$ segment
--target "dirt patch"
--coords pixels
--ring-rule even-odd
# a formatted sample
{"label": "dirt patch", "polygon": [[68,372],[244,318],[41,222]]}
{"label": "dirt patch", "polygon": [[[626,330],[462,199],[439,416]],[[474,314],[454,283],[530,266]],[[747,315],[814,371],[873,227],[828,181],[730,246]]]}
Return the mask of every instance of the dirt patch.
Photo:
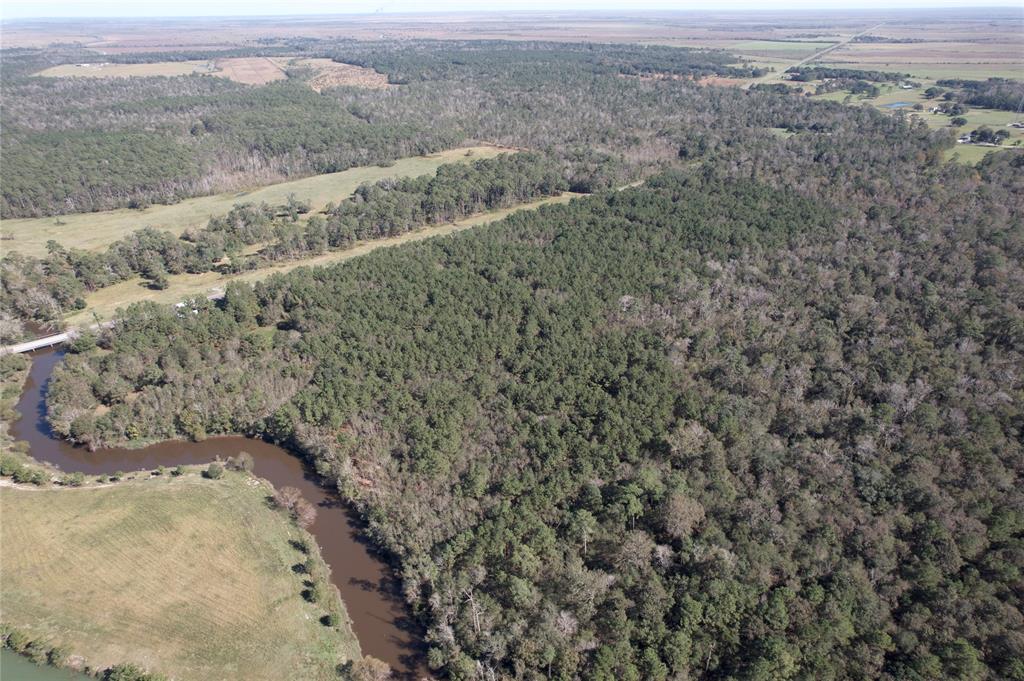
{"label": "dirt patch", "polygon": [[317,92],[334,87],[346,86],[373,89],[384,89],[392,86],[388,82],[387,76],[372,69],[349,64],[336,62],[330,59],[320,58],[296,60],[292,62],[291,66],[311,68],[315,74],[308,82],[309,86]]}
{"label": "dirt patch", "polygon": [[696,81],[699,85],[706,86],[711,86],[740,87],[749,81],[749,79],[745,79],[711,76],[707,76]]}
{"label": "dirt patch", "polygon": [[286,75],[279,66],[269,59],[264,57],[247,57],[243,58],[228,58],[216,60],[215,65],[217,69],[214,75],[224,77],[241,83],[253,85],[261,85],[273,81],[285,79]]}

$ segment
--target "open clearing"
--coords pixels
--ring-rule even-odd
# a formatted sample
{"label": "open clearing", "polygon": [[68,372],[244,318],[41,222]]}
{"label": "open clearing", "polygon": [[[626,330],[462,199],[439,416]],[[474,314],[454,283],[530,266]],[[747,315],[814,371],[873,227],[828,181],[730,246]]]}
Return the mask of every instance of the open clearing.
{"label": "open clearing", "polygon": [[333,87],[340,87],[344,86],[371,89],[385,89],[391,86],[386,75],[369,68],[339,62],[325,58],[277,58],[272,61],[282,68],[307,68],[313,70],[313,75],[307,80],[307,84],[317,92]]}
{"label": "open clearing", "polygon": [[97,63],[65,64],[48,68],[35,75],[47,77],[85,77],[102,78],[168,76],[177,76],[213,72],[214,68],[213,64],[207,60],[197,61],[185,61],[128,64],[112,63]]}
{"label": "open clearing", "polygon": [[302,580],[290,568],[304,557],[288,543],[303,536],[284,516],[266,507],[269,485],[243,474],[228,472],[220,481],[205,480],[194,471],[177,478],[164,476],[99,487],[34,489],[0,488],[3,619],[33,637],[66,647],[96,669],[128,660],[182,681],[230,678],[257,680],[336,678],[333,666],[342,658],[359,655],[354,637],[319,624],[320,609],[301,598]]}
{"label": "open clearing", "polygon": [[474,146],[454,149],[424,156],[401,159],[389,167],[369,166],[265,186],[254,190],[188,199],[172,205],[154,205],[142,210],[122,209],[93,213],[73,214],[59,217],[15,219],[0,221],[1,247],[4,252],[14,250],[30,255],[45,257],[47,240],[55,240],[67,247],[98,250],[135,230],[148,227],[169,231],[178,235],[190,228],[205,226],[211,217],[227,213],[235,204],[265,202],[271,205],[284,204],[291,193],[301,200],[308,200],[314,210],[322,209],[327,203],[340,201],[351,195],[360,184],[392,177],[412,177],[436,172],[439,165],[493,157],[512,150],[491,146]]}
{"label": "open clearing", "polygon": [[285,79],[287,76],[273,60],[263,57],[246,57],[244,58],[231,58],[219,59],[215,61],[216,70],[213,75],[221,76],[240,83],[254,85],[261,85],[273,81]]}
{"label": "open clearing", "polygon": [[244,281],[253,283],[275,274],[288,272],[298,267],[331,265],[364,255],[378,249],[450,234],[499,220],[519,210],[531,210],[547,204],[565,203],[581,194],[566,192],[559,196],[550,197],[508,208],[483,213],[452,223],[427,227],[395,237],[365,241],[345,250],[335,251],[305,259],[285,262],[250,272],[228,275],[212,272],[197,274],[169,275],[169,288],[162,290],[150,290],[140,277],[93,292],[86,297],[87,308],[65,319],[69,327],[80,327],[92,324],[97,316],[101,319],[109,319],[117,310],[135,302],[150,301],[166,304],[174,303],[193,296],[206,295],[222,291],[229,281]]}

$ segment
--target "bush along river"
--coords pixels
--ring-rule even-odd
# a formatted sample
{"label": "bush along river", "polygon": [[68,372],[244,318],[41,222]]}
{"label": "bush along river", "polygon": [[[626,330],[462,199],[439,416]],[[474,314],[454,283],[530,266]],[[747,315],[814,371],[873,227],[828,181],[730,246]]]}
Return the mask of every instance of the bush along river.
{"label": "bush along river", "polygon": [[49,350],[33,353],[30,374],[17,405],[18,417],[10,427],[15,439],[28,442],[30,455],[36,460],[58,466],[62,471],[98,475],[204,463],[246,452],[254,456],[254,474],[269,481],[278,489],[287,486],[297,487],[306,499],[317,507],[317,519],[308,529],[318,542],[323,557],[331,569],[333,583],[338,587],[363,653],[387,662],[398,675],[409,677],[424,674],[420,628],[410,617],[400,596],[397,581],[388,565],[374,554],[348,507],[335,491],[322,485],[317,475],[295,454],[265,441],[238,436],[213,437],[200,442],[168,441],[137,449],[107,448],[92,452],[53,437],[45,416],[45,391],[50,375],[63,356],[63,351]]}

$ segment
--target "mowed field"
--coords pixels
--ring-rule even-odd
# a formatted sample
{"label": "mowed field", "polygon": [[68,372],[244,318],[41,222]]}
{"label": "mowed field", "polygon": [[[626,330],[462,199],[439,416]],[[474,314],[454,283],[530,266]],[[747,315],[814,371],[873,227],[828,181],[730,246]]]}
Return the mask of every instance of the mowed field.
{"label": "mowed field", "polygon": [[494,157],[510,150],[492,146],[474,146],[454,149],[425,156],[405,158],[388,167],[370,166],[270,185],[244,192],[235,192],[189,199],[170,205],[154,205],[142,210],[127,209],[44,218],[13,219],[0,221],[0,246],[4,252],[15,250],[29,255],[46,256],[46,242],[52,239],[67,247],[98,250],[135,230],[148,227],[169,231],[177,235],[190,228],[205,226],[210,217],[225,214],[236,204],[265,202],[271,205],[284,204],[290,194],[310,202],[314,210],[322,209],[329,202],[337,202],[349,197],[360,184],[392,177],[408,177],[434,173],[442,164]]}
{"label": "mowed field", "polygon": [[375,250],[446,235],[499,220],[519,210],[532,210],[548,204],[565,203],[582,194],[565,192],[559,196],[545,198],[513,207],[479,214],[453,223],[431,226],[395,237],[360,242],[348,249],[331,252],[305,259],[286,262],[249,272],[227,275],[215,273],[168,275],[169,287],[163,290],[151,290],[141,278],[136,278],[90,293],[86,298],[86,308],[65,319],[69,327],[81,327],[91,325],[97,316],[101,319],[109,319],[117,310],[135,302],[149,301],[165,304],[175,303],[189,297],[209,295],[222,292],[227,283],[234,281],[256,282],[275,274],[282,274],[301,266],[327,266],[365,255]]}
{"label": "mowed field", "polygon": [[342,632],[320,625],[321,608],[302,599],[302,579],[290,569],[305,557],[288,543],[303,534],[287,519],[264,503],[270,486],[244,474],[228,472],[222,480],[206,480],[194,471],[177,478],[162,476],[101,487],[30,489],[0,487],[3,619],[29,635],[67,648],[94,669],[130,661],[180,681],[318,679],[336,678],[335,665],[360,653],[346,622]]}

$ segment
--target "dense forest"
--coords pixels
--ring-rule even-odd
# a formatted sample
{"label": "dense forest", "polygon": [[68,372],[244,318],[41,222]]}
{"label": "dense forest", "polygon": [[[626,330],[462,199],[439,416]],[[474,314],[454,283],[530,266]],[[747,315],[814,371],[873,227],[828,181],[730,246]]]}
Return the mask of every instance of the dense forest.
{"label": "dense forest", "polygon": [[[323,56],[376,69],[401,86],[372,92],[344,86],[317,93],[296,77],[257,88],[206,75],[120,79],[33,77],[34,73],[53,64],[95,60],[98,55],[77,49],[0,51],[5,74],[0,93],[4,101],[0,122],[4,129],[1,216],[5,218],[83,212],[157,202],[168,203],[187,197],[297,176],[342,170],[359,165],[385,164],[397,158],[438,151],[468,140],[486,140],[554,150],[565,156],[635,148],[643,156],[630,159],[634,167],[652,159],[646,149],[661,128],[649,129],[639,121],[627,132],[614,120],[632,110],[633,101],[648,99],[648,127],[660,113],[661,125],[672,120],[690,88],[659,93],[655,101],[633,77],[657,72],[696,79],[706,75],[740,76],[761,73],[722,52],[679,48],[482,41],[471,42],[411,41],[397,51],[391,43],[295,40],[294,51],[308,57]],[[151,54],[113,56],[116,61],[159,61],[172,55]],[[175,59],[215,56],[181,53]],[[281,48],[269,49],[252,54],[280,54]]]}
{"label": "dense forest", "polygon": [[[631,135],[642,145],[662,108],[684,96],[687,108],[665,115],[654,154],[666,167],[638,187],[597,193],[452,237],[381,251],[333,268],[297,270],[256,285],[230,285],[223,301],[194,300],[183,310],[135,304],[112,331],[80,338],[48,389],[49,418],[56,433],[88,445],[241,432],[271,438],[301,451],[359,507],[373,536],[399,564],[405,597],[427,629],[429,666],[454,679],[1023,679],[1024,398],[1024,162],[1010,152],[991,154],[975,168],[941,162],[950,135],[903,118],[766,91],[749,93],[616,78],[591,82],[601,93],[632,92],[634,102],[609,98],[606,113],[634,107],[608,146]],[[420,180],[408,180],[393,197],[411,195],[409,215],[424,209]],[[339,206],[328,220],[358,226],[360,219]],[[784,140],[752,129],[757,124],[797,132]]]}

